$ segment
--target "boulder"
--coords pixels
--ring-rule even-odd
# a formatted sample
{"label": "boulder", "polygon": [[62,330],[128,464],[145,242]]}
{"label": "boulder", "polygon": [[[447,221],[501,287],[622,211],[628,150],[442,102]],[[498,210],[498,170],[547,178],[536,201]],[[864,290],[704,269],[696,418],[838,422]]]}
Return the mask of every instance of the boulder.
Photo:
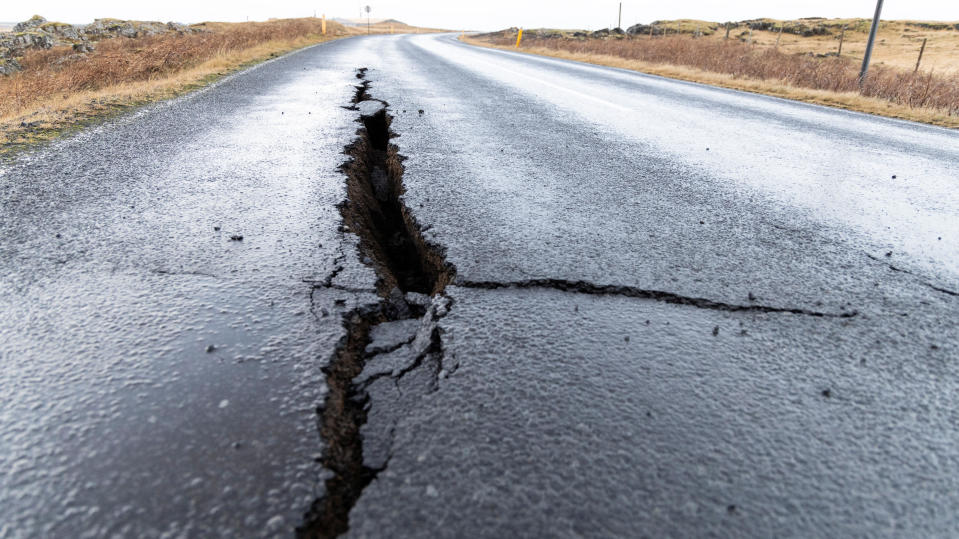
{"label": "boulder", "polygon": [[82,30],[83,34],[91,37],[92,38],[98,38],[117,35],[120,28],[123,24],[124,21],[110,18],[103,18],[99,19],[95,19],[93,22],[83,26]]}
{"label": "boulder", "polygon": [[76,40],[80,39],[80,31],[76,26],[69,24],[57,22],[47,22],[37,27],[42,32],[56,36],[62,39],[71,40]]}
{"label": "boulder", "polygon": [[10,75],[17,72],[21,70],[21,66],[15,59],[11,58],[0,58],[0,75]]}
{"label": "boulder", "polygon": [[138,29],[130,22],[123,22],[116,30],[117,35],[124,37],[131,38],[138,37],[139,33]]}
{"label": "boulder", "polygon": [[651,30],[653,35],[662,35],[665,27],[654,23],[649,25],[641,24],[636,24],[627,28],[626,33],[632,36],[649,35]]}
{"label": "boulder", "polygon": [[763,20],[752,20],[740,22],[755,31],[761,31],[778,32],[782,26],[782,32],[788,34],[799,35],[805,37],[829,35],[833,33],[823,24],[808,25],[802,22],[788,22],[784,23],[775,21]]}
{"label": "boulder", "polygon": [[21,56],[26,49],[49,49],[55,45],[55,40],[52,36],[38,32],[30,31],[28,32],[12,33],[12,39],[4,41],[10,51],[10,56]]}
{"label": "boulder", "polygon": [[547,39],[554,38],[559,38],[563,37],[562,33],[558,31],[554,30],[547,30],[539,29],[541,30],[536,30],[534,34],[536,38],[543,38]]}
{"label": "boulder", "polygon": [[34,28],[38,27],[47,22],[47,21],[43,16],[35,15],[26,21],[22,22],[15,25],[13,31],[16,33],[24,32]]}

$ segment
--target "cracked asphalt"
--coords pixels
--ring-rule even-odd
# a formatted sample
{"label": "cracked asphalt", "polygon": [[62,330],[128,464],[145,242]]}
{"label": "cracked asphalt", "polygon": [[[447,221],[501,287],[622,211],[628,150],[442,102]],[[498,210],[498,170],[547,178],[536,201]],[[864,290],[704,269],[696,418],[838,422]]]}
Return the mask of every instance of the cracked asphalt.
{"label": "cracked asphalt", "polygon": [[[327,367],[346,336],[352,314],[376,306],[419,305],[420,311],[372,327],[355,389],[364,396],[363,466],[375,472],[348,514],[351,536],[953,536],[959,533],[959,371],[959,189],[959,135],[951,131],[599,67],[467,46],[446,35],[360,37],[327,43],[261,65],[190,96],[142,110],[36,151],[0,169],[0,536],[209,535],[289,536],[326,491],[317,410],[325,405]],[[398,153],[405,157],[403,202],[423,238],[442,251],[455,274],[440,295],[377,295],[375,265],[337,209],[346,196],[343,149],[356,138],[358,111],[348,109],[362,67],[370,96],[387,102]]]}

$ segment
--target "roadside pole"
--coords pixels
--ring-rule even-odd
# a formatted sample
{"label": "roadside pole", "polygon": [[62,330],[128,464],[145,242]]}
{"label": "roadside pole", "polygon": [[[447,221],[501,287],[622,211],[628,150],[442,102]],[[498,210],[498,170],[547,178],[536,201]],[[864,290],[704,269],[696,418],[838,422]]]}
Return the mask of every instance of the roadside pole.
{"label": "roadside pole", "polygon": [[522,38],[523,33],[523,29],[521,28],[520,27],[518,34],[517,40],[515,46],[515,48],[519,48]]}
{"label": "roadside pole", "polygon": [[868,69],[871,58],[873,47],[879,24],[881,12],[883,4],[883,0],[877,0],[877,3],[875,12],[861,69],[858,80],[860,90],[863,86],[868,73]]}
{"label": "roadside pole", "polygon": [[619,5],[619,11],[617,28],[622,28],[621,19],[622,21],[622,2],[620,2]]}
{"label": "roadside pole", "polygon": [[838,49],[837,56],[841,56],[843,43],[844,39],[844,35],[846,27],[844,24],[842,27],[840,36],[839,41],[839,45]]}
{"label": "roadside pole", "polygon": [[323,35],[327,35],[327,28],[325,14],[322,15],[321,24],[321,30]]}

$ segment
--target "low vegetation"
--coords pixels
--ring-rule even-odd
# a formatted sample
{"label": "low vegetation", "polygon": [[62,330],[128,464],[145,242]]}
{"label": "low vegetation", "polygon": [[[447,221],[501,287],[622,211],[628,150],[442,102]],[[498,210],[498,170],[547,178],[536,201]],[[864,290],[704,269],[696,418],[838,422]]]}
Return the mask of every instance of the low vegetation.
{"label": "low vegetation", "polygon": [[412,26],[395,19],[371,19],[370,21],[360,18],[353,19],[343,18],[336,18],[335,21],[342,24],[347,27],[350,31],[362,34],[364,33],[383,34],[417,33],[432,33],[448,31],[441,29]]}
{"label": "low vegetation", "polygon": [[322,20],[315,18],[243,23],[204,23],[176,31],[154,34],[141,32],[133,37],[116,36],[96,42],[95,47],[76,44],[26,50],[17,60],[20,71],[0,77],[0,155],[31,142],[51,137],[64,129],[83,124],[88,120],[147,102],[172,96],[203,84],[241,67],[308,45],[359,32],[327,20],[327,35],[321,33]]}
{"label": "low vegetation", "polygon": [[[798,21],[774,21],[764,19],[726,25],[701,21],[673,21],[633,26],[626,32],[616,29],[588,33],[551,30],[525,31],[521,47],[523,51],[631,69],[683,79],[730,87],[951,127],[959,127],[959,27],[950,23],[885,22],[869,74],[860,88],[858,77],[869,21],[809,19]],[[930,69],[911,69],[903,65],[902,51],[923,40],[935,42],[935,50],[928,46],[925,55]],[[473,43],[511,49],[517,39],[515,29],[468,38]],[[915,64],[920,46],[915,46],[909,58]],[[840,35],[845,43],[842,55],[837,53]]]}

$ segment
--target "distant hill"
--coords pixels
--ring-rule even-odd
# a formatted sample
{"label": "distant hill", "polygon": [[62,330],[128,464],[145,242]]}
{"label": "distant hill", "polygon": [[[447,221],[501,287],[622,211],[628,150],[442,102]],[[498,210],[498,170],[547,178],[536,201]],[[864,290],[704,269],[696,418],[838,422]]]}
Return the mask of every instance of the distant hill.
{"label": "distant hill", "polygon": [[368,22],[372,25],[379,24],[392,24],[406,26],[406,24],[395,19],[388,19],[370,18],[369,21],[365,18],[335,18],[332,20],[348,26],[365,26]]}

